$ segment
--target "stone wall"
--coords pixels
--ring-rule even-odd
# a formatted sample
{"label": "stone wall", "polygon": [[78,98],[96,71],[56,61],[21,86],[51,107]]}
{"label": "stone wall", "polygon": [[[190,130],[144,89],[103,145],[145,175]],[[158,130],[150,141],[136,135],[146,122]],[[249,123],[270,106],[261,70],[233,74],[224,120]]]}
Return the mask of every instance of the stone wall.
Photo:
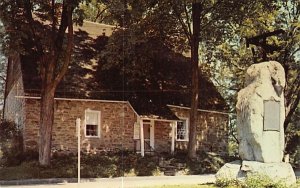
{"label": "stone wall", "polygon": [[24,124],[25,118],[24,114],[25,110],[25,102],[24,98],[20,98],[19,96],[24,96],[24,91],[23,80],[21,74],[21,69],[19,61],[19,59],[16,55],[16,57],[9,58],[7,74],[7,78],[5,92],[5,98],[4,115],[4,119],[12,121],[16,123],[21,129]]}
{"label": "stone wall", "polygon": [[[77,139],[75,122],[77,118],[81,118],[81,146],[82,150],[90,152],[100,150],[104,150],[125,149],[134,150],[133,128],[134,124],[137,120],[137,116],[131,107],[127,102],[92,101],[74,100],[67,100],[57,99],[55,102],[55,115],[52,142],[52,150],[76,151],[77,147]],[[197,144],[198,150],[215,152],[221,154],[227,153],[228,135],[227,136],[228,115],[225,114],[213,113],[199,111],[197,123]],[[12,118],[17,114],[23,115],[20,122],[24,125],[24,144],[26,149],[37,149],[39,133],[39,119],[40,103],[39,99],[27,98],[16,98],[17,92],[16,86],[7,97],[6,116]],[[154,141],[156,152],[171,152],[171,143],[172,137],[171,132],[172,128],[170,122],[160,121],[155,121],[154,132],[155,137]],[[90,138],[85,136],[85,109],[101,111],[100,138]],[[184,108],[170,107],[173,112],[179,117],[184,118],[189,118],[189,110]],[[175,141],[175,150],[183,149],[187,149],[188,141]]]}
{"label": "stone wall", "polygon": [[21,76],[21,69],[19,56],[15,55],[17,56],[12,56],[8,58],[7,72],[7,76],[5,92],[5,97],[7,96],[14,86],[17,83]]}
{"label": "stone wall", "polygon": [[[100,150],[125,149],[134,150],[133,127],[137,119],[136,115],[130,106],[125,102],[111,102],[89,101],[59,100],[59,99],[55,101],[55,115],[52,142],[52,149],[57,150],[75,151],[77,148],[77,139],[75,122],[77,118],[81,118],[81,150],[90,152]],[[24,135],[24,140],[26,148],[36,148],[38,143],[38,136],[39,128],[38,124],[39,120],[39,100],[35,99],[26,99],[26,129]],[[86,137],[84,132],[85,128],[85,111],[87,109],[99,111],[101,112],[100,123],[100,137],[94,138]]]}
{"label": "stone wall", "polygon": [[[218,113],[216,112],[210,112],[202,111],[198,110],[197,126],[196,131],[197,129],[197,147],[199,151],[214,152],[223,155],[228,153],[228,121],[229,119],[227,114]],[[189,109],[187,108],[177,107],[173,106],[169,106],[171,110],[175,113],[177,117],[182,118],[189,118]],[[187,149],[188,142],[182,141],[176,141],[176,149]]]}

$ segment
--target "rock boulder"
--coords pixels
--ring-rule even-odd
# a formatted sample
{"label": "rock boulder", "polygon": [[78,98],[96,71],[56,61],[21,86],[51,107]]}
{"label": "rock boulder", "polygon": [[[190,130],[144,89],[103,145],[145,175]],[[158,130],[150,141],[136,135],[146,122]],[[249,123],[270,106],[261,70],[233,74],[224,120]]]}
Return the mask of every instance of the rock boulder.
{"label": "rock boulder", "polygon": [[284,96],[282,91],[285,86],[285,75],[284,70],[280,63],[274,61],[265,62],[251,65],[247,70],[246,77],[246,87],[239,91],[237,103],[236,107],[237,111],[237,129],[239,144],[239,154],[242,160],[265,162],[275,162],[277,163],[282,162],[284,147],[284,132],[283,125],[285,117]]}

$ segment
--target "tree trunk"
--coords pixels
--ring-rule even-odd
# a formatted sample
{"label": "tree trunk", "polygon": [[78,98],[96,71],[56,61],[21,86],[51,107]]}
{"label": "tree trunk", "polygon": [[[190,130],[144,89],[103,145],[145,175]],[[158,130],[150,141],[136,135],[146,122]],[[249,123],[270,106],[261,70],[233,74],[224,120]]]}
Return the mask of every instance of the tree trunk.
{"label": "tree trunk", "polygon": [[191,100],[191,104],[189,130],[189,137],[188,152],[188,156],[191,160],[192,159],[196,158],[197,144],[196,136],[197,118],[197,113],[199,98],[199,65],[198,67],[199,59],[198,55],[199,46],[200,24],[200,15],[202,7],[201,3],[193,3],[192,6],[193,31],[193,32],[191,44],[191,52],[192,74],[192,82],[191,89],[192,93]]}
{"label": "tree trunk", "polygon": [[[58,85],[67,71],[71,61],[71,57],[73,49],[74,38],[73,33],[73,28],[72,15],[74,8],[70,2],[63,5],[63,9],[61,15],[61,24],[57,36],[53,35],[52,41],[51,52],[44,54],[41,58],[40,63],[40,73],[42,81],[41,97],[40,110],[40,127],[39,150],[39,161],[40,165],[46,166],[50,165],[51,148],[52,134],[52,130],[54,119],[54,96],[57,85]],[[68,27],[67,41],[66,48],[63,54],[62,64],[59,64],[59,59],[63,50],[63,44],[65,32]],[[55,24],[53,24],[53,28],[55,28]]]}
{"label": "tree trunk", "polygon": [[54,96],[55,90],[52,86],[52,88],[46,85],[48,84],[43,84],[43,86],[47,86],[46,87],[42,89],[41,93],[40,120],[40,127],[39,148],[39,161],[40,165],[46,166],[50,165],[51,146],[52,132],[52,128],[54,117]]}
{"label": "tree trunk", "polygon": [[[290,89],[288,93],[285,88],[285,108],[286,116],[284,124],[284,129],[286,132],[286,128],[287,130],[289,124],[292,120],[293,115],[294,115],[297,108],[299,104],[300,100],[300,76],[299,73],[295,81],[292,82],[294,83],[290,83]],[[286,69],[286,75],[288,75],[288,71]],[[286,84],[288,85],[288,78],[286,78],[287,82]]]}

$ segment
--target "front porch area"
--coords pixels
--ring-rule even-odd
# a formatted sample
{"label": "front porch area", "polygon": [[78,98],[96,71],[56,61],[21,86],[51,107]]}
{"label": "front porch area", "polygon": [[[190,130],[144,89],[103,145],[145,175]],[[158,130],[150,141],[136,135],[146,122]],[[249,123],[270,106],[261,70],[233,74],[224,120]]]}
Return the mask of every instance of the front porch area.
{"label": "front porch area", "polygon": [[180,149],[186,149],[188,141],[188,123],[187,119],[185,120],[161,120],[144,118],[140,118],[138,122],[135,123],[134,128],[134,135],[135,151],[141,154],[141,156],[145,156],[145,154],[149,154],[157,152],[160,153],[164,152],[165,153],[169,153],[174,154],[176,146],[176,142],[179,142],[179,144],[182,148]]}

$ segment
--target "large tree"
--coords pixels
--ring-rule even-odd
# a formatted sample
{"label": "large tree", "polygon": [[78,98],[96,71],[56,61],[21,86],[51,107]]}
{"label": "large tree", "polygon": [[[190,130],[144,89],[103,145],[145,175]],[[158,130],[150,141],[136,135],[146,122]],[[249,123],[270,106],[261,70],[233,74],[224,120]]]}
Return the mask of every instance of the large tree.
{"label": "large tree", "polygon": [[227,40],[232,29],[232,25],[239,25],[244,20],[250,17],[254,17],[256,4],[265,7],[271,1],[252,1],[220,0],[216,1],[196,0],[188,0],[170,4],[173,8],[173,14],[177,17],[178,23],[186,36],[189,47],[190,45],[191,55],[192,72],[191,101],[190,121],[189,142],[189,158],[195,158],[197,145],[196,142],[196,132],[197,112],[199,96],[199,92],[201,92],[201,85],[196,78],[199,76],[199,70],[204,69],[209,66],[209,65],[214,59],[216,48],[219,44]]}
{"label": "large tree", "polygon": [[299,122],[299,110],[300,88],[300,61],[299,55],[300,53],[300,34],[299,30],[300,24],[300,5],[298,0],[289,0],[287,1],[274,1],[268,9],[257,4],[255,10],[255,17],[250,17],[242,21],[238,26],[232,25],[232,37],[218,46],[215,52],[217,60],[213,67],[215,71],[214,78],[216,78],[215,82],[220,87],[220,91],[226,96],[231,107],[233,113],[235,109],[236,99],[236,94],[243,86],[243,79],[245,71],[251,64],[269,60],[275,60],[282,64],[285,70],[287,83],[285,90],[286,111],[285,128],[287,145],[286,152],[291,154],[291,150],[296,149],[295,144],[299,139],[299,132],[300,128],[297,122]]}
{"label": "large tree", "polygon": [[59,1],[53,0],[49,1],[31,0],[2,0],[0,3],[0,18],[3,23],[4,28],[2,44],[7,55],[18,53],[19,55],[29,57],[36,62],[41,80],[40,120],[39,143],[39,163],[42,165],[50,165],[51,142],[54,113],[54,97],[56,88],[68,69],[71,59],[73,47],[73,15],[74,9],[79,5],[79,0],[65,0]]}
{"label": "large tree", "polygon": [[[130,0],[112,0],[110,1],[102,0],[97,1],[104,3],[109,10],[107,10],[119,26],[126,30],[131,30],[130,35],[121,37],[128,37],[137,43],[146,39],[135,34],[141,32],[147,37],[157,37],[163,44],[176,52],[187,54],[191,57],[192,71],[191,88],[191,101],[189,140],[189,158],[196,158],[196,124],[197,120],[196,118],[199,101],[199,94],[201,83],[198,82],[199,70],[204,71],[214,55],[215,46],[228,37],[229,30],[232,29],[231,25],[235,25],[249,17],[254,17],[256,13],[252,12],[256,7],[256,2],[261,6],[269,5],[270,1],[257,1],[219,0],[215,1],[205,0],[187,0],[181,1],[159,0],[142,1]],[[124,53],[132,53],[129,47]],[[127,62],[121,56],[120,61]],[[120,56],[114,56],[113,59],[116,59]],[[119,61],[110,61],[114,64]]]}

